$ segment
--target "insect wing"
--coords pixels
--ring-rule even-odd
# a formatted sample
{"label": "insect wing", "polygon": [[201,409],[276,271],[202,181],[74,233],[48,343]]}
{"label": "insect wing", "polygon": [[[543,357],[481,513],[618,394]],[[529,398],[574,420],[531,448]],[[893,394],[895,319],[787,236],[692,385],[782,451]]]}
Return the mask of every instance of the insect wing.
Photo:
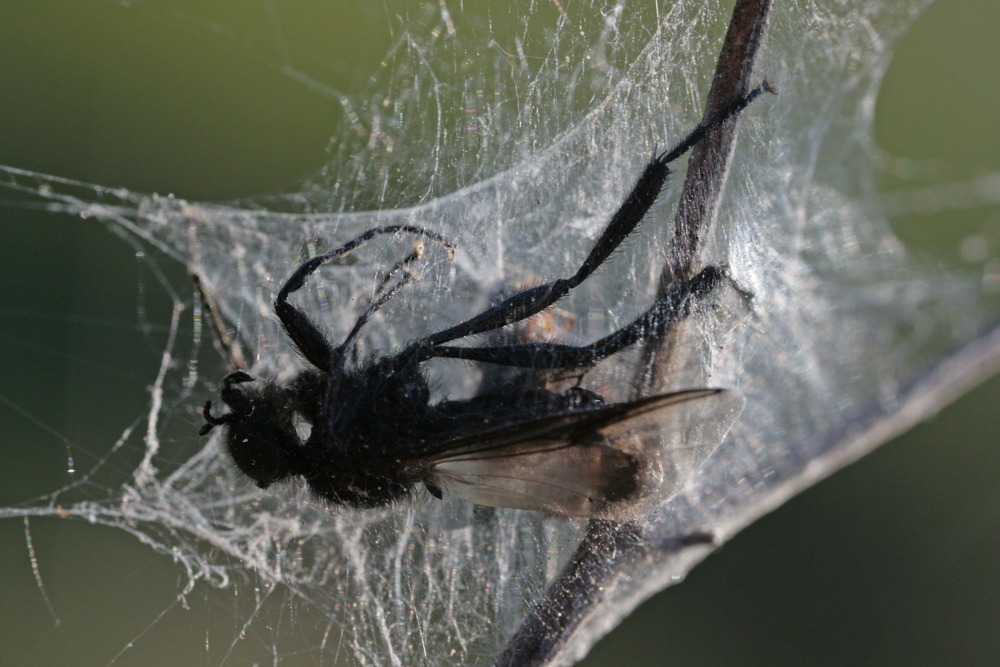
{"label": "insect wing", "polygon": [[490,506],[507,507],[583,517],[620,520],[643,517],[674,495],[717,447],[742,410],[745,401],[739,392],[720,389],[697,389],[663,395],[599,409],[570,413],[512,425],[443,444],[440,450],[423,461],[427,478],[435,485],[469,502]]}

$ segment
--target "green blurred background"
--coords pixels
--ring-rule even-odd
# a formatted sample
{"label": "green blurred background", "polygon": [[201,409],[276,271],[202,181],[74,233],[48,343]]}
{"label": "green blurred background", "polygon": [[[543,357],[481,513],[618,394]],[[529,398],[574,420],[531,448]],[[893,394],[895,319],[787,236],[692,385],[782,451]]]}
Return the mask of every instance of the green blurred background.
{"label": "green blurred background", "polygon": [[[1000,380],[993,380],[934,418],[762,519],[695,569],[686,582],[651,599],[594,649],[583,665],[1000,664],[1000,449],[997,444]],[[201,18],[198,30],[177,16],[150,13],[98,0],[18,2],[0,1],[0,163],[95,183],[200,200],[225,200],[284,189],[325,163],[340,109],[263,63],[284,57],[277,52],[260,61],[201,29],[213,23],[255,35],[274,29],[267,0],[237,11],[224,0],[170,3]],[[71,441],[78,470],[117,440],[123,428],[147,411],[148,391],[164,349],[171,302],[134,250],[95,222],[7,205],[0,214],[0,506],[16,503],[68,482],[65,438]],[[231,646],[246,620],[227,594],[201,586],[188,595],[188,610],[174,603],[180,581],[175,564],[122,532],[68,521],[33,520],[32,536],[46,591],[60,625],[56,627],[32,573],[21,520],[0,520],[0,665],[87,665],[121,665],[272,664],[273,634],[293,634],[298,607],[285,605],[286,617],[270,617]],[[877,103],[877,141],[890,154],[941,166],[944,181],[1000,169],[1000,4],[993,0],[938,0],[901,41]],[[283,12],[281,27],[296,38],[295,60],[334,88],[357,89],[391,43],[380,4],[303,2],[297,12]],[[1000,210],[988,205],[892,221],[899,234],[920,252],[975,271],[984,259],[961,253],[957,240],[969,235],[1000,239]],[[320,658],[301,648],[279,648],[285,664],[318,664]],[[157,262],[176,286],[185,284],[183,268],[161,258]],[[122,478],[140,452],[125,449],[114,461]]]}

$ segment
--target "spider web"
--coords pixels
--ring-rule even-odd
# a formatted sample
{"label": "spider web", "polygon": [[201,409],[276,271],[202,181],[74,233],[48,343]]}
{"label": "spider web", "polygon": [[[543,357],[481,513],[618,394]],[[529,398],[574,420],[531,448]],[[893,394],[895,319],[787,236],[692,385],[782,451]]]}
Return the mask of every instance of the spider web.
{"label": "spider web", "polygon": [[[454,260],[428,243],[419,279],[365,328],[364,351],[385,350],[476,313],[500,287],[571,274],[656,146],[674,142],[699,121],[729,11],[712,3],[687,1],[645,6],[579,1],[478,12],[447,4],[389,8],[393,45],[361,93],[340,94],[267,53],[247,53],[338,102],[345,120],[328,164],[292,193],[221,206],[100,188],[7,167],[7,188],[40,197],[48,208],[101,221],[131,245],[174,306],[158,373],[151,383],[149,410],[63,489],[0,510],[3,517],[67,516],[123,530],[179,564],[182,606],[200,585],[236,591],[232,642],[255,632],[277,661],[307,653],[318,663],[344,659],[359,665],[485,664],[498,654],[572,554],[586,526],[570,519],[417,498],[386,510],[361,512],[320,508],[295,486],[259,493],[234,474],[213,438],[196,450],[197,407],[217,394],[222,370],[208,360],[208,331],[199,298],[161,272],[167,257],[197,275],[244,348],[253,374],[289,377],[298,363],[270,313],[272,297],[290,270],[307,256],[379,225],[414,224],[440,231],[459,247]],[[903,2],[876,5],[784,3],[776,11],[757,70],[780,84],[781,96],[760,100],[743,114],[736,153],[705,262],[726,261],[738,282],[754,294],[753,310],[739,325],[708,312],[694,324],[697,365],[669,381],[681,387],[705,384],[738,387],[749,406],[729,437],[681,493],[645,521],[635,557],[621,561],[583,624],[552,664],[573,662],[643,599],[680,578],[709,548],[671,549],[679,538],[705,530],[721,539],[952,396],[976,374],[976,360],[995,354],[988,324],[996,305],[981,282],[927,270],[907,255],[880,215],[871,192],[873,102],[894,41],[918,12]],[[602,271],[559,306],[572,321],[571,339],[593,340],[623,325],[650,303],[665,255],[679,175],[637,235]],[[378,242],[331,267],[298,298],[339,339],[348,332],[379,274],[412,249],[412,239]],[[475,369],[441,362],[431,370],[440,398],[468,395],[478,380]],[[208,24],[154,4],[134,4],[151,16],[203,29]],[[630,389],[624,367],[610,370],[601,381]]]}

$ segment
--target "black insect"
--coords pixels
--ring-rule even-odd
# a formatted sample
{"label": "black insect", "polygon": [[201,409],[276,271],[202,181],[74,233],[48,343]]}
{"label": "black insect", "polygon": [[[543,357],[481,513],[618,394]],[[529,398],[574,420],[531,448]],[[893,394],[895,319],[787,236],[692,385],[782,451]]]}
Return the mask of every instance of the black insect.
{"label": "black insect", "polygon": [[[670,151],[655,154],[575,275],[517,293],[464,322],[411,343],[400,351],[359,364],[349,362],[355,339],[366,321],[411,279],[405,265],[417,258],[417,252],[400,261],[386,276],[372,301],[341,345],[333,346],[319,327],[287,300],[319,267],[382,234],[409,233],[450,246],[441,236],[415,226],[392,226],[373,229],[336,249],[302,263],[280,290],[273,307],[287,334],[310,367],[289,383],[259,382],[242,369],[225,376],[221,396],[230,411],[214,417],[210,401],[204,406],[202,436],[217,426],[225,426],[228,451],[235,465],[261,488],[295,477],[303,477],[314,494],[330,502],[360,508],[383,506],[407,496],[419,485],[440,499],[445,491],[473,503],[598,518],[629,518],[648,512],[676,491],[685,474],[715,449],[743,407],[742,395],[729,389],[694,389],[618,404],[607,404],[599,394],[577,387],[561,393],[523,380],[544,371],[585,370],[682,316],[726,278],[724,270],[711,265],[666,293],[629,325],[589,345],[576,346],[547,341],[462,347],[447,344],[476,334],[490,334],[543,312],[593,274],[640,223],[657,198],[670,172],[667,165],[687,151],[714,127],[740,111],[770,87],[766,82],[696,129]],[[523,371],[468,400],[432,402],[421,364],[433,358],[463,359]],[[312,426],[304,443],[295,426],[300,419]],[[403,275],[391,289],[383,289],[396,272]]]}

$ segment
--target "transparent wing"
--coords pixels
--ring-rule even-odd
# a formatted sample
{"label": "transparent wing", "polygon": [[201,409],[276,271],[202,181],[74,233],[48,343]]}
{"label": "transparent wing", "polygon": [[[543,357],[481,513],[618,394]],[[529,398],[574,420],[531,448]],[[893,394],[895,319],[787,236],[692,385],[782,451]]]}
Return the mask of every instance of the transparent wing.
{"label": "transparent wing", "polygon": [[560,415],[516,424],[447,443],[420,463],[429,482],[462,499],[472,503],[602,519],[630,519],[646,515],[672,496],[715,450],[743,409],[744,399],[738,391],[719,389],[696,389],[667,394],[595,410]]}

